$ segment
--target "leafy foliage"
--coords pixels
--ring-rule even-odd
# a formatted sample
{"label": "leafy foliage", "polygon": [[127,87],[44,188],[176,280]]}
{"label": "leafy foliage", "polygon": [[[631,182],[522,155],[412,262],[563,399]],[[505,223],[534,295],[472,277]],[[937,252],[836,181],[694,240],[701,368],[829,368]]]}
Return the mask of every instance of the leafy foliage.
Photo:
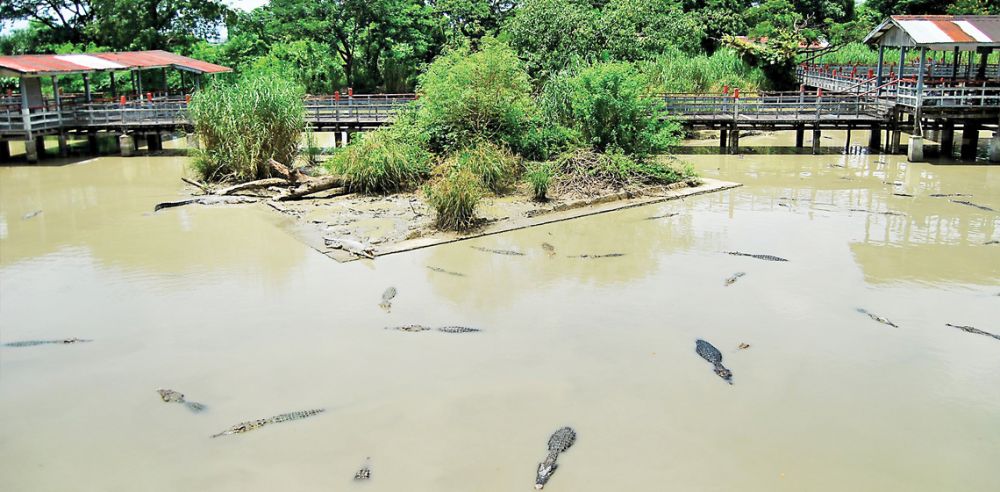
{"label": "leafy foliage", "polygon": [[702,55],[692,56],[676,51],[668,51],[653,61],[640,63],[638,68],[649,77],[649,83],[656,92],[683,92],[720,93],[725,86],[751,91],[761,90],[769,87],[769,83],[764,73],[760,68],[750,65],[731,48],[722,48],[710,56]]}
{"label": "leafy foliage", "polygon": [[346,176],[349,190],[365,193],[385,194],[409,189],[421,183],[429,174],[432,157],[428,151],[413,141],[405,137],[405,133],[393,127],[386,127],[364,134],[345,149],[336,153],[328,162],[328,168],[332,173]]}
{"label": "leafy foliage", "polygon": [[554,164],[547,162],[534,162],[527,167],[525,174],[526,179],[531,186],[534,199],[538,201],[546,201],[549,186],[554,174]]}
{"label": "leafy foliage", "polygon": [[449,159],[450,165],[462,168],[468,168],[474,175],[478,177],[483,187],[497,194],[501,194],[513,185],[517,176],[520,166],[520,160],[509,150],[486,141],[479,141],[471,146],[456,152]]}
{"label": "leafy foliage", "polygon": [[243,79],[233,84],[217,84],[196,94],[191,102],[190,113],[203,148],[195,151],[193,166],[205,181],[220,181],[231,179],[242,181],[263,178],[270,175],[269,158],[288,164],[294,161],[305,124],[304,119],[303,92],[300,87],[279,77],[264,76]]}
{"label": "leafy foliage", "polygon": [[423,190],[429,203],[436,211],[436,226],[443,229],[456,230],[462,230],[470,228],[475,222],[475,209],[484,194],[478,178],[469,167],[459,167],[451,165],[441,165],[436,172],[437,178]]}

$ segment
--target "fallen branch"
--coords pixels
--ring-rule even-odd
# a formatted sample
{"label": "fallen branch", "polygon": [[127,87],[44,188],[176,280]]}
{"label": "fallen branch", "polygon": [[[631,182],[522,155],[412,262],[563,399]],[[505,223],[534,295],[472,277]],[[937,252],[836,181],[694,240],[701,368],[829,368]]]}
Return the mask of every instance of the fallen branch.
{"label": "fallen branch", "polygon": [[263,188],[267,188],[273,186],[283,185],[287,184],[287,180],[280,178],[268,178],[264,179],[242,183],[227,187],[216,191],[215,195],[230,195],[242,191]]}
{"label": "fallen branch", "polygon": [[182,181],[196,187],[200,189],[205,193],[211,193],[209,185],[198,182],[185,177],[181,177]]}
{"label": "fallen branch", "polygon": [[294,200],[315,193],[346,185],[343,176],[324,176],[317,178],[310,178],[300,185],[290,189],[277,196],[276,200],[281,201]]}
{"label": "fallen branch", "polygon": [[270,166],[273,171],[292,183],[296,183],[309,179],[309,177],[297,169],[291,168],[273,159],[268,160]]}

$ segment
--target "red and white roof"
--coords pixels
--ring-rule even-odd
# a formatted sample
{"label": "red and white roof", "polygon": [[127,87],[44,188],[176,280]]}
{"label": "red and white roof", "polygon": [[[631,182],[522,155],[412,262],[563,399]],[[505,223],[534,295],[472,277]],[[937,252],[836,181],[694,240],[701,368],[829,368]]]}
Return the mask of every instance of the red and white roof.
{"label": "red and white roof", "polygon": [[201,74],[205,73],[210,74],[230,72],[230,68],[159,50],[149,51],[53,55],[28,55],[0,56],[0,75],[9,76],[46,76],[121,70],[164,68],[173,68]]}
{"label": "red and white roof", "polygon": [[945,49],[957,47],[966,50],[971,50],[980,47],[1000,47],[1000,16],[946,15],[900,15],[890,17],[876,28],[865,38],[864,42],[878,44],[889,47],[925,47],[933,49]]}

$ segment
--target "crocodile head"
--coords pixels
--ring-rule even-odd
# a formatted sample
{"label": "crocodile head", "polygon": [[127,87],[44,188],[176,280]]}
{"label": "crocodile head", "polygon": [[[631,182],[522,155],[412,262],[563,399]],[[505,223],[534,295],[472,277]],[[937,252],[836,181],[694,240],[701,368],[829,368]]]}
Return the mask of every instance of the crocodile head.
{"label": "crocodile head", "polygon": [[715,367],[714,372],[731,385],[733,384],[732,379],[732,375],[731,371],[724,367]]}
{"label": "crocodile head", "polygon": [[535,488],[539,490],[543,489],[543,488],[558,466],[554,463],[547,463],[540,463],[537,472]]}

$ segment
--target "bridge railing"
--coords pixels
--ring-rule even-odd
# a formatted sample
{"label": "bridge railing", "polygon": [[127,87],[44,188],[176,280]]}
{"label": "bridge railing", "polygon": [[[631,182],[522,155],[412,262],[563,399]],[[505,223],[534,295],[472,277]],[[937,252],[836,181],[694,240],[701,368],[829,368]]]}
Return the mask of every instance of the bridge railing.
{"label": "bridge railing", "polygon": [[916,82],[911,80],[899,81],[897,95],[897,103],[906,107],[917,108],[918,102],[924,108],[984,109],[995,108],[1000,108],[1000,86],[992,85],[982,82],[977,85],[931,84],[925,84],[922,98],[918,98],[919,94],[917,90]]}
{"label": "bridge railing", "polygon": [[799,121],[806,122],[837,117],[846,117],[879,116],[883,110],[873,98],[856,95],[819,95],[815,93],[793,92],[764,93],[746,94],[737,97],[730,95],[680,94],[667,94],[662,96],[666,112],[682,120],[703,119],[712,119],[722,122],[728,121],[751,120]]}

